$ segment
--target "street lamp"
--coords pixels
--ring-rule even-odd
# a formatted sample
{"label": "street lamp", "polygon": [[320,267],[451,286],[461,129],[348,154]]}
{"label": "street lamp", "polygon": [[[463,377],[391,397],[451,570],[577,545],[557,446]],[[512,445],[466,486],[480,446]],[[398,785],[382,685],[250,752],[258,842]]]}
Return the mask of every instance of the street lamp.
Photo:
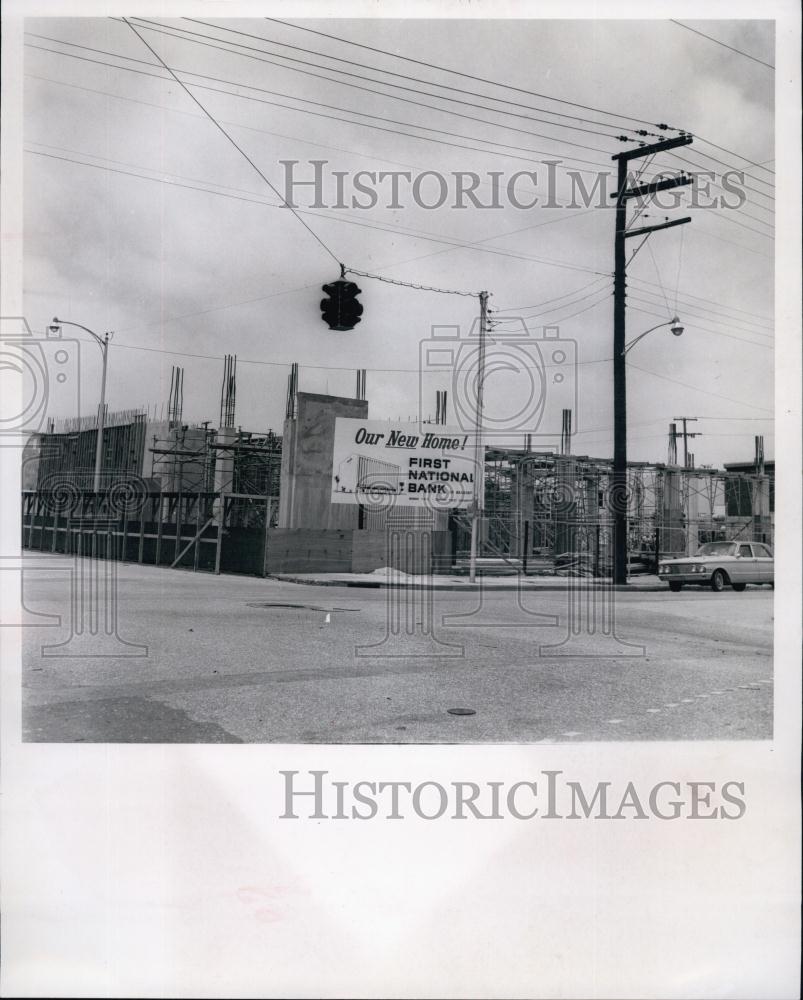
{"label": "street lamp", "polygon": [[647,330],[626,344],[620,355],[625,356],[633,346],[642,339],[655,330],[669,325],[672,333],[676,337],[682,336],[684,328],[676,314],[671,320],[656,325]]}
{"label": "street lamp", "polygon": [[612,496],[616,495],[612,508],[614,525],[613,550],[613,576],[615,585],[626,585],[628,569],[627,476],[626,364],[626,355],[638,342],[655,330],[668,326],[674,336],[681,336],[684,330],[677,315],[648,329],[629,342],[624,341],[624,299],[619,295],[616,313],[618,320],[615,324],[614,351],[614,444]]}
{"label": "street lamp", "polygon": [[108,345],[111,334],[107,331],[102,339],[87,327],[71,321],[67,321],[54,317],[52,323],[49,327],[49,331],[54,334],[58,333],[62,325],[70,325],[82,330],[89,334],[100,347],[102,355],[102,369],[101,392],[98,419],[93,488],[94,493],[100,493],[100,485],[102,454],[102,443],[104,427]]}

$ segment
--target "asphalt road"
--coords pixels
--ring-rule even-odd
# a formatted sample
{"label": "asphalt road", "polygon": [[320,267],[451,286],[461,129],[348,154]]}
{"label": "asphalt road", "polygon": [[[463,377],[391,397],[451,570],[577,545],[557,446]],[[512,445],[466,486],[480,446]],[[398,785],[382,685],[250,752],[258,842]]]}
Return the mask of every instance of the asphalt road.
{"label": "asphalt road", "polygon": [[[651,740],[769,739],[772,735],[772,591],[754,587],[741,594],[685,589],[680,593],[615,593],[612,629],[600,593],[502,593],[416,592],[307,586],[246,577],[220,576],[133,565],[117,566],[117,633],[107,637],[102,615],[113,610],[110,601],[91,599],[72,607],[71,559],[61,556],[32,556],[22,586],[29,624],[24,630],[23,687],[23,739],[50,742],[149,742],[414,743]],[[89,614],[101,611],[99,633],[91,635]],[[88,626],[82,637],[72,636],[72,618]],[[472,710],[474,714],[453,715],[453,708]]]}

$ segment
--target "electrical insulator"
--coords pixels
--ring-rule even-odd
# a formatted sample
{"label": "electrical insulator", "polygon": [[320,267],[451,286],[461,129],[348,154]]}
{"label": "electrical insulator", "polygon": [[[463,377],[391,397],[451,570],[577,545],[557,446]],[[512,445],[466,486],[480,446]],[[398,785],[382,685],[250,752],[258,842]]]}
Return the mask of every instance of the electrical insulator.
{"label": "electrical insulator", "polygon": [[356,298],[362,291],[355,283],[342,279],[323,285],[322,289],[328,297],[321,300],[320,306],[323,318],[331,330],[346,331],[352,330],[359,322],[363,311],[363,306]]}

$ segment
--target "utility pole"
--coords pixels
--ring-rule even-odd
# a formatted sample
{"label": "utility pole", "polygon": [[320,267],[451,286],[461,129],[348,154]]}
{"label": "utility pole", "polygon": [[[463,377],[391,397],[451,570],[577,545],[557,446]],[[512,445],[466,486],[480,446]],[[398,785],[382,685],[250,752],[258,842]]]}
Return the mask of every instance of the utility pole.
{"label": "utility pole", "polygon": [[93,481],[93,493],[98,494],[101,490],[101,474],[103,450],[103,440],[106,405],[105,399],[106,390],[109,332],[107,330],[101,343],[102,361],[101,396],[98,413],[95,463]]}
{"label": "utility pole", "polygon": [[652,226],[627,230],[627,205],[629,199],[652,195],[664,190],[691,183],[691,177],[682,176],[628,188],[628,169],[631,161],[692,143],[692,136],[683,134],[676,138],[638,147],[613,156],[618,163],[618,173],[616,197],[614,293],[614,333],[613,356],[614,394],[614,444],[613,477],[610,506],[614,525],[613,551],[614,583],[620,585],[627,583],[628,559],[627,520],[627,421],[626,398],[626,239],[636,236],[649,236],[652,232],[690,222],[690,216]]}
{"label": "utility pole", "polygon": [[688,450],[688,439],[702,436],[702,432],[687,432],[687,422],[696,422],[698,418],[681,416],[683,417],[673,417],[673,420],[681,421],[683,425],[682,435],[683,439],[684,468],[688,468],[690,454]]}
{"label": "utility pole", "polygon": [[474,468],[474,490],[472,510],[470,556],[470,583],[476,582],[476,566],[479,540],[478,536],[482,511],[484,507],[482,492],[484,485],[484,467],[483,418],[483,394],[484,390],[488,294],[486,290],[479,293],[480,311],[478,363],[476,397]]}

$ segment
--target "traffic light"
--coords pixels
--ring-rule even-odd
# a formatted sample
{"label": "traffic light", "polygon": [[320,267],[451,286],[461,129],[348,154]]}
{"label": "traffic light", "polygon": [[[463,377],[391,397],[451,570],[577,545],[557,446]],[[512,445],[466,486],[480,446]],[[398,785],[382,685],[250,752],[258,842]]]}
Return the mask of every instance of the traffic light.
{"label": "traffic light", "polygon": [[329,298],[322,299],[320,305],[323,318],[328,325],[330,329],[340,331],[352,330],[360,321],[360,317],[363,312],[363,306],[355,297],[361,293],[360,288],[354,283],[342,278],[321,287]]}

